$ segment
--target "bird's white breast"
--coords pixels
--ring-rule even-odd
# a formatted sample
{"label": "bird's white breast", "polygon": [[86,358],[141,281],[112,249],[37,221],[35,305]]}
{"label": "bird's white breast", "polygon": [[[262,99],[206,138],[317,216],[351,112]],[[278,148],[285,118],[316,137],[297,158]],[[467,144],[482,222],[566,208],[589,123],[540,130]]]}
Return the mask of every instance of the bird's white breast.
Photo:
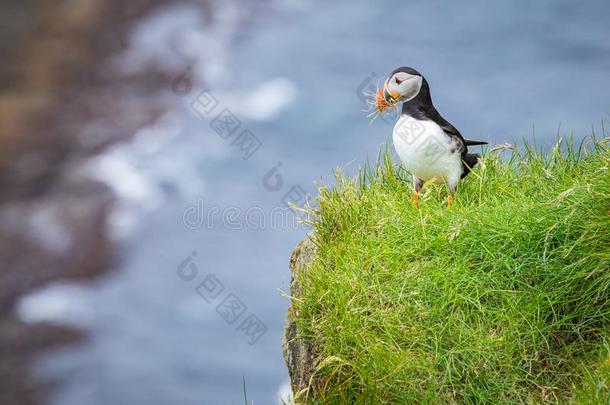
{"label": "bird's white breast", "polygon": [[407,115],[402,115],[394,127],[393,136],[393,142],[397,153],[401,161],[407,170],[417,177],[425,181],[439,181],[457,183],[463,171],[459,149],[459,145],[446,134],[438,124],[430,120],[417,120]]}

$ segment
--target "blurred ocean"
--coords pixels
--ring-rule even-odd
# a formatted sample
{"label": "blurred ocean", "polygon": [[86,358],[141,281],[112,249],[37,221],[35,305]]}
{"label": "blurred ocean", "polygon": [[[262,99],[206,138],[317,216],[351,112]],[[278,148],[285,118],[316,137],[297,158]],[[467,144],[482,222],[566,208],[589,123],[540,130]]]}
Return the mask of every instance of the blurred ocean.
{"label": "blurred ocean", "polygon": [[[84,344],[47,355],[37,363],[39,377],[63,382],[50,403],[59,405],[104,404],[242,404],[242,381],[245,377],[249,399],[256,404],[278,403],[278,394],[287,389],[287,374],[280,349],[287,303],[280,290],[288,292],[290,252],[308,230],[296,224],[282,200],[299,200],[302,192],[315,193],[315,182],[331,182],[333,167],[344,166],[353,171],[390,139],[393,120],[368,122],[361,90],[380,82],[391,69],[403,65],[415,67],[428,78],[436,108],[469,139],[488,139],[497,144],[535,138],[540,145],[549,147],[560,133],[581,139],[595,129],[599,134],[610,110],[610,33],[607,1],[471,2],[336,1],[272,0],[264,2],[217,1],[211,11],[184,3],[160,9],[134,25],[128,50],[116,59],[117,68],[134,72],[154,64],[177,78],[160,97],[170,108],[155,124],[141,130],[130,143],[117,146],[84,166],[82,170],[112,186],[122,200],[111,220],[112,233],[123,248],[118,270],[92,285],[54,284],[23,299],[18,314],[26,321],[50,320],[82,326],[93,338]],[[226,108],[240,124],[233,134],[219,128],[214,118]],[[256,321],[259,328],[247,331],[246,319]],[[235,140],[246,129],[250,144]]]}

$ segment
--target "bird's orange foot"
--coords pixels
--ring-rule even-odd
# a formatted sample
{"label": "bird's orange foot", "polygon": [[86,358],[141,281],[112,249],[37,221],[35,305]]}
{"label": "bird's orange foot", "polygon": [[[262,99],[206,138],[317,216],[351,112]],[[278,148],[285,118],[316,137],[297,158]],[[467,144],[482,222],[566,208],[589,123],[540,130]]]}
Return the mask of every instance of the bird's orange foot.
{"label": "bird's orange foot", "polygon": [[416,208],[420,207],[419,206],[419,194],[418,192],[414,192],[413,197],[413,206]]}
{"label": "bird's orange foot", "polygon": [[447,205],[450,206],[451,206],[454,200],[454,198],[452,194],[449,194],[447,198]]}

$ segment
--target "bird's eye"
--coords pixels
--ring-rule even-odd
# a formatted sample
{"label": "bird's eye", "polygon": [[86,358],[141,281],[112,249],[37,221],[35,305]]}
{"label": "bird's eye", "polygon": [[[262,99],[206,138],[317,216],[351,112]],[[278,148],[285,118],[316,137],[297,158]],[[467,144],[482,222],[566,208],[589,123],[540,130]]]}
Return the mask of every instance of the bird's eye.
{"label": "bird's eye", "polygon": [[397,77],[395,77],[395,82],[399,85],[404,81],[402,80],[401,80]]}

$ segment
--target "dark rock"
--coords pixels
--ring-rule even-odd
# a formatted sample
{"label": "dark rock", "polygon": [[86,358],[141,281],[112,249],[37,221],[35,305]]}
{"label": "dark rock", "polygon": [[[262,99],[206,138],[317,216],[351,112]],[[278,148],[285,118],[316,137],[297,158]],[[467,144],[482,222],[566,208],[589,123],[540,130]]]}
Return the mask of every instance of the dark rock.
{"label": "dark rock", "polygon": [[[40,353],[83,338],[83,333],[61,325],[23,323],[15,314],[15,305],[20,297],[52,281],[65,280],[89,280],[111,270],[116,256],[108,230],[108,217],[116,199],[108,186],[82,176],[79,170],[87,160],[102,152],[109,146],[130,139],[137,129],[153,121],[163,110],[160,100],[150,96],[169,88],[171,79],[161,80],[159,72],[152,68],[137,74],[126,75],[114,68],[113,59],[125,48],[126,38],[134,22],[160,4],[168,4],[160,0],[135,0],[127,2],[116,0],[60,0],[49,2],[30,0],[6,0],[0,15],[0,163],[0,404],[36,404],[48,402],[49,382],[37,381],[29,369]],[[91,124],[96,124],[95,138],[91,137]]]}
{"label": "dark rock", "polygon": [[[292,391],[297,402],[301,399],[314,396],[316,392],[315,382],[312,381],[312,376],[317,363],[313,348],[309,341],[302,335],[300,330],[295,321],[299,315],[292,302],[286,317],[283,344],[283,352],[285,361],[288,368],[291,384]],[[301,293],[298,277],[298,273],[306,268],[307,264],[311,262],[316,254],[317,247],[315,243],[315,235],[311,232],[306,238],[299,243],[293,251],[290,260],[291,279],[290,288],[290,296],[298,299]]]}

